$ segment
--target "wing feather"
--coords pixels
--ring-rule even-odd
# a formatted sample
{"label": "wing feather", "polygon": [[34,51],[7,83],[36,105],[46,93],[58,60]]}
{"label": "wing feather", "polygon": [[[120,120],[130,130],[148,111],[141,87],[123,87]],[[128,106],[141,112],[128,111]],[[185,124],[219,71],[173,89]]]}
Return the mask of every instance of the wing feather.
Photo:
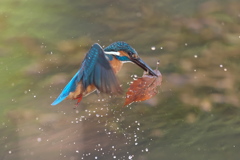
{"label": "wing feather", "polygon": [[105,56],[105,54],[103,50],[100,45],[96,44],[94,44],[87,54],[82,67],[84,68],[83,71],[82,81],[84,89],[85,88],[90,84],[94,84],[99,91],[106,93],[121,93],[121,89],[118,82],[114,72],[109,62]]}

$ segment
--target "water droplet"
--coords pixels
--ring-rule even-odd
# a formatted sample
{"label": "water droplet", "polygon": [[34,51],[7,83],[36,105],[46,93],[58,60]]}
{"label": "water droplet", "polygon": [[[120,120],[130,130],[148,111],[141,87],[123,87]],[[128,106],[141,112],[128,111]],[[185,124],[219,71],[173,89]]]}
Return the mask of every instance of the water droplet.
{"label": "water droplet", "polygon": [[40,142],[43,140],[41,138],[37,138],[37,141]]}
{"label": "water droplet", "polygon": [[128,159],[132,159],[134,156],[133,155],[129,155],[128,158]]}

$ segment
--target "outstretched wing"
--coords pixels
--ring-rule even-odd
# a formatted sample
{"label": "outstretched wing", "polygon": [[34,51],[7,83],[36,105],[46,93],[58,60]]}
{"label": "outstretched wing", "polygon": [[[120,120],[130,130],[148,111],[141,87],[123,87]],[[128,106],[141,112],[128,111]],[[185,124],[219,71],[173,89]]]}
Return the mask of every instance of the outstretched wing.
{"label": "outstretched wing", "polygon": [[106,93],[121,93],[121,89],[118,82],[114,72],[108,60],[106,59],[105,54],[103,50],[99,44],[94,44],[87,54],[82,64],[82,68],[83,68],[79,74],[78,79],[78,80],[83,82],[82,83],[85,90],[89,85],[93,84],[99,91]]}
{"label": "outstretched wing", "polygon": [[80,69],[66,86],[58,97],[52,104],[52,105],[56,105],[62,101],[68,96],[70,92],[74,92],[76,88],[78,82],[82,82],[83,90],[85,90],[88,86],[93,84],[99,91],[106,93],[121,93],[122,91],[116,77],[114,72],[110,64],[106,58],[103,50],[99,44],[94,44],[89,51],[83,61]]}

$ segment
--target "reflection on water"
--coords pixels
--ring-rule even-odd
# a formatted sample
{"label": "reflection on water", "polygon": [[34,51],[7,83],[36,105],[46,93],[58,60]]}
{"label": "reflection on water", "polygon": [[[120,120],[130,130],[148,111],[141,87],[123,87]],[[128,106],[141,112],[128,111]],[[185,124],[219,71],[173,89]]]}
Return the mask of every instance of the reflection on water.
{"label": "reflection on water", "polygon": [[[142,1],[128,3],[121,1],[105,1],[101,0],[94,3],[86,1],[77,1],[70,3],[64,0],[54,2],[46,1],[25,1],[3,0],[0,9],[0,70],[2,76],[0,80],[1,95],[0,130],[0,155],[1,159],[114,159],[135,159],[139,160],[160,159],[231,159],[239,159],[239,140],[240,136],[239,119],[239,78],[240,6],[237,0],[221,1],[203,1],[196,3],[186,1],[182,2],[168,1]],[[163,82],[159,94],[146,102],[136,103],[123,108],[124,97],[110,97],[106,95],[91,95],[85,98],[77,109],[73,109],[74,102],[66,101],[57,106],[49,106],[79,67],[84,55],[93,43],[97,42],[104,46],[119,40],[125,41],[133,46],[138,52],[143,60],[153,67],[160,58],[160,70],[163,76]],[[142,76],[142,70],[132,64],[126,64],[118,76],[125,90],[132,79],[131,74]]]}

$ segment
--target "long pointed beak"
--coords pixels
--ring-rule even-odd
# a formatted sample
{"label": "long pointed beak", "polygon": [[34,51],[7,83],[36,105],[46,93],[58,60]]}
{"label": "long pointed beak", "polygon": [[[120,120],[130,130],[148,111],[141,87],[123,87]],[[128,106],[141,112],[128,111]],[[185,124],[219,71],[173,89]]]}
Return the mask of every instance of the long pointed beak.
{"label": "long pointed beak", "polygon": [[158,75],[145,63],[142,59],[138,58],[132,58],[131,61],[136,64],[151,75],[154,76],[158,77]]}

